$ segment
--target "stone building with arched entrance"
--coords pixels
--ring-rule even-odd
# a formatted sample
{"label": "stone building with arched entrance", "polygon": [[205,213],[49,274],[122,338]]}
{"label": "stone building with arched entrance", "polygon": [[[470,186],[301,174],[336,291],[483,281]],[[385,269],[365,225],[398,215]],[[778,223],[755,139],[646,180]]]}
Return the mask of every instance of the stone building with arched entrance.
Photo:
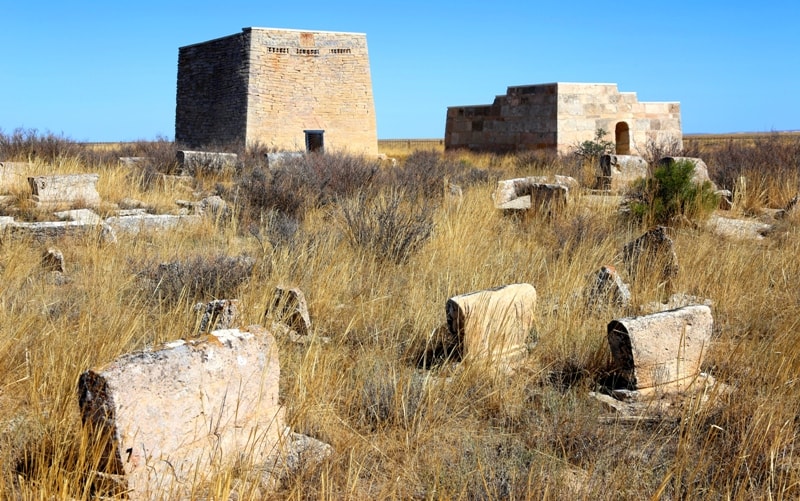
{"label": "stone building with arched entrance", "polygon": [[616,154],[641,154],[649,144],[682,145],[680,106],[679,102],[639,102],[635,92],[619,92],[616,84],[588,83],[550,83],[546,84],[508,87],[506,95],[497,96],[492,105],[448,106],[445,135],[445,149],[469,149],[474,151],[509,152],[532,150],[545,150],[561,154],[568,153],[583,141],[594,140],[596,131],[601,129],[607,132],[603,139],[616,143]]}

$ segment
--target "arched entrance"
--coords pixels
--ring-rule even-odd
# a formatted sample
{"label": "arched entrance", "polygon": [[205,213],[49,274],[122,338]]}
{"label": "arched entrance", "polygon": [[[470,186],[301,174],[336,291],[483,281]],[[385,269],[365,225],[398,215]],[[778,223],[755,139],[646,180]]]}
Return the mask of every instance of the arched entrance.
{"label": "arched entrance", "polygon": [[628,124],[625,122],[618,122],[615,127],[615,152],[619,155],[630,155],[630,133]]}

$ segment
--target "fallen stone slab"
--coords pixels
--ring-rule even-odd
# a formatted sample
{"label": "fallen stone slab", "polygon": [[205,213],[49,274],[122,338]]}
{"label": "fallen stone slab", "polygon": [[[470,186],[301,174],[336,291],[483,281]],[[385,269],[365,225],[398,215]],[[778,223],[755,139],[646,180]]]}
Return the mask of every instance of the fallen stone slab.
{"label": "fallen stone slab", "polygon": [[617,192],[624,191],[634,183],[637,179],[646,178],[649,174],[649,167],[647,162],[644,158],[634,155],[604,155],[599,158],[598,179],[599,188]]}
{"label": "fallen stone slab", "polygon": [[117,234],[136,235],[143,232],[156,232],[167,231],[190,227],[198,225],[202,222],[202,217],[197,215],[172,215],[137,214],[126,216],[113,216],[105,219],[105,223],[114,230]]}
{"label": "fallen stone slab", "polygon": [[688,413],[696,414],[718,408],[724,404],[727,397],[733,392],[729,385],[719,382],[711,375],[701,372],[681,390],[667,393],[658,393],[642,391],[620,390],[612,390],[607,393],[590,391],[589,396],[600,402],[613,414],[599,417],[600,422],[612,424],[617,423],[635,425],[645,423],[658,423],[666,421],[678,421]]}
{"label": "fallen stone slab", "polygon": [[95,207],[100,204],[101,199],[95,185],[99,179],[99,174],[67,174],[65,175],[55,175],[28,177],[28,182],[32,191],[32,199],[40,206],[52,207],[65,206],[82,206]]}
{"label": "fallen stone slab", "polygon": [[69,237],[83,239],[96,238],[105,243],[116,243],[116,235],[114,229],[103,223],[76,221],[32,222],[18,222],[14,221],[6,225],[5,230],[14,238],[29,238],[41,242],[45,242]]}
{"label": "fallen stone slab", "polygon": [[54,213],[55,216],[62,220],[67,220],[80,222],[90,224],[99,224],[102,222],[102,218],[96,213],[90,209],[75,209],[73,210],[62,211]]}
{"label": "fallen stone slab", "polygon": [[537,296],[535,288],[528,283],[519,283],[455,296],[448,299],[445,306],[448,337],[455,344],[453,352],[461,355],[461,359],[469,362],[482,361],[503,363],[512,362],[521,357],[527,352],[528,337],[533,329]]}
{"label": "fallen stone slab", "polygon": [[627,390],[639,390],[651,388],[666,392],[680,389],[690,383],[700,372],[700,367],[711,341],[713,319],[710,307],[703,305],[696,305],[637,317],[631,317],[614,320],[607,325],[607,337],[614,361],[619,373],[627,382]]}
{"label": "fallen stone slab", "polygon": [[[569,201],[569,188],[567,184],[543,182],[546,177],[526,177],[499,181],[493,196],[495,207],[499,209],[528,209],[526,208],[553,210],[566,205]],[[525,199],[527,196],[527,200],[520,201],[519,199]]]}
{"label": "fallen stone slab", "polygon": [[275,340],[264,328],[252,327],[247,330],[220,330],[198,339],[168,343],[158,350],[127,354],[105,366],[83,372],[78,381],[78,398],[84,425],[107,443],[98,461],[104,473],[117,476],[120,488],[131,499],[191,499],[193,485],[208,478],[221,468],[230,468],[237,464],[263,464],[275,456],[284,437],[284,411],[279,402],[280,365]]}
{"label": "fallen stone slab", "polygon": [[707,230],[719,236],[739,240],[762,240],[774,229],[773,225],[753,220],[747,220],[724,217],[716,215],[712,215],[706,222],[705,226]]}
{"label": "fallen stone slab", "polygon": [[193,175],[204,172],[211,173],[220,173],[228,169],[234,169],[238,161],[238,156],[234,153],[216,152],[200,151],[182,150],[177,152],[177,160],[180,165],[181,172],[185,174]]}

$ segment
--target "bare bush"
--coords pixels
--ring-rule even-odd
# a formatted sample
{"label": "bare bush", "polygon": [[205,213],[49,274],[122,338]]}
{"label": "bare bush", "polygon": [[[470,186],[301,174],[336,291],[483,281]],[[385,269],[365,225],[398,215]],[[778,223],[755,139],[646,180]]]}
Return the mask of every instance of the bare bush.
{"label": "bare bush", "polygon": [[142,281],[142,288],[152,299],[174,303],[185,300],[194,301],[231,298],[235,297],[237,290],[251,275],[256,260],[246,256],[235,257],[220,254],[212,256],[195,256],[189,259],[158,263],[152,262],[136,266],[136,274]]}
{"label": "bare bush", "polygon": [[433,231],[433,209],[422,200],[417,203],[409,203],[406,199],[403,191],[392,190],[370,198],[364,191],[356,197],[343,201],[340,208],[340,215],[346,234],[353,245],[374,253],[377,257],[401,264],[430,237]]}

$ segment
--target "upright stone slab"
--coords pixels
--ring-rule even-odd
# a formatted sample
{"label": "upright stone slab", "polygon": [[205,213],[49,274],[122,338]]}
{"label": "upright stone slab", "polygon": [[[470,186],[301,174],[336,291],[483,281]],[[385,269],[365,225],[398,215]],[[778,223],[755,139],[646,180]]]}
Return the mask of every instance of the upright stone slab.
{"label": "upright stone slab", "polygon": [[311,330],[311,321],[305,296],[301,289],[278,286],[275,290],[272,301],[267,313],[271,311],[278,321],[282,322],[300,335],[307,335]]}
{"label": "upright stone slab", "polygon": [[636,280],[638,273],[656,273],[658,280],[669,283],[677,276],[679,269],[678,259],[674,249],[674,243],[667,233],[668,228],[663,226],[655,226],[638,238],[626,244],[623,249],[623,259],[629,276]]}
{"label": "upright stone slab", "polygon": [[648,163],[644,158],[634,155],[602,155],[599,161],[599,171],[598,175],[601,188],[616,192],[624,191],[634,182],[639,179],[648,177]]}
{"label": "upright stone slab", "polygon": [[28,177],[28,181],[32,191],[32,198],[38,205],[48,207],[71,206],[85,206],[94,207],[99,205],[101,200],[96,188],[96,184],[99,178],[99,174],[68,174],[66,175],[53,175]]}
{"label": "upright stone slab", "polygon": [[525,353],[528,336],[533,328],[534,314],[537,299],[536,290],[532,285],[524,283],[503,286],[492,289],[464,294],[452,297],[446,301],[446,316],[449,335],[458,345],[456,349],[465,361],[476,361],[480,360],[500,362],[511,360]]}
{"label": "upright stone slab", "polygon": [[612,266],[602,266],[600,270],[592,276],[591,282],[586,295],[587,307],[590,309],[601,309],[609,305],[624,307],[629,306],[631,299],[631,294],[628,286],[622,279],[616,269]]}
{"label": "upright stone slab", "polygon": [[17,177],[25,175],[31,168],[31,164],[27,162],[9,162],[5,161],[0,163],[0,192],[5,192],[15,186]]}
{"label": "upright stone slab", "polygon": [[124,355],[107,366],[87,371],[80,376],[78,386],[79,400],[84,424],[111,438],[104,453],[106,470],[122,476],[124,487],[131,499],[189,499],[192,485],[212,475],[219,468],[229,467],[242,460],[263,463],[276,449],[282,438],[284,412],[278,402],[280,371],[277,347],[273,335],[255,326],[248,331],[221,330],[195,340],[169,343],[159,350]]}
{"label": "upright stone slab", "polygon": [[632,317],[614,320],[608,324],[607,332],[608,340],[615,364],[629,383],[629,389],[638,390],[653,388],[668,391],[685,388],[699,374],[705,353],[710,344],[713,325],[713,319],[710,308],[705,305],[694,305],[681,308],[639,317]]}

